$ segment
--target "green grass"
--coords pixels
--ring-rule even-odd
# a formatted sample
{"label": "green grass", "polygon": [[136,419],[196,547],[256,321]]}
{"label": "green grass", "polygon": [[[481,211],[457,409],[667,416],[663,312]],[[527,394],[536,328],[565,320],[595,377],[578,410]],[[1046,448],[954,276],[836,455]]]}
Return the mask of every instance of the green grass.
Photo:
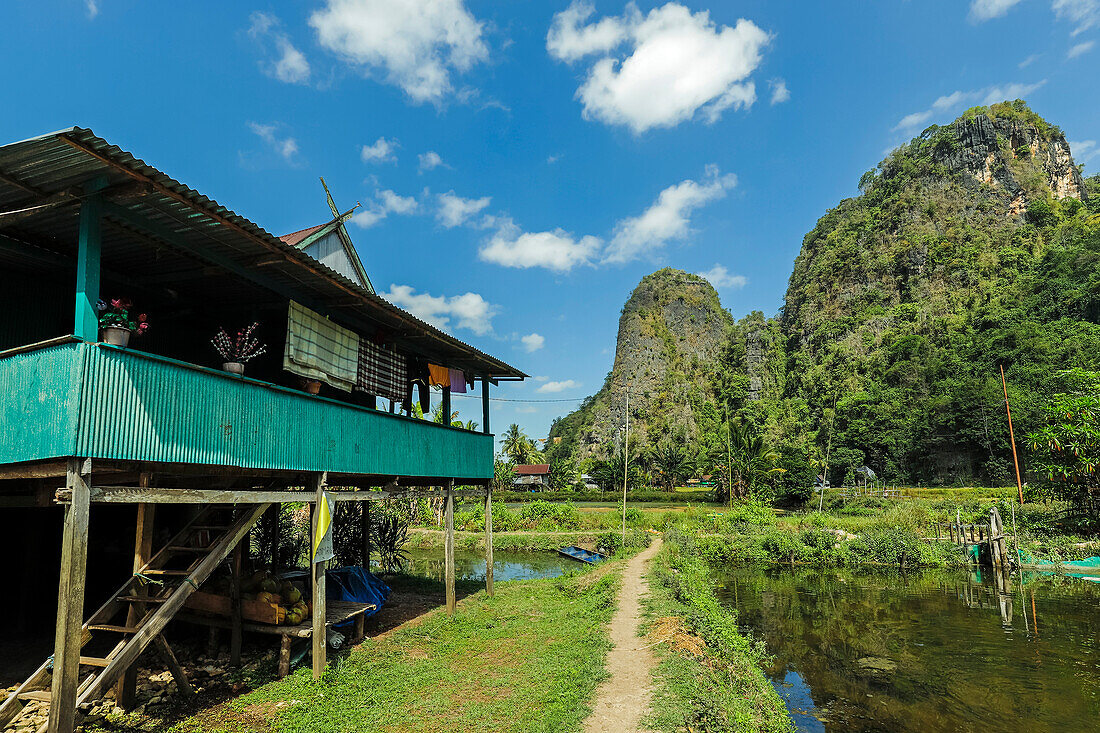
{"label": "green grass", "polygon": [[618,567],[608,566],[595,572],[554,580],[518,581],[498,584],[496,598],[489,599],[483,592],[465,599],[453,619],[437,612],[418,626],[406,626],[387,638],[366,641],[328,669],[320,682],[313,682],[309,668],[300,668],[284,679],[268,683],[223,706],[183,721],[170,729],[175,733],[234,733],[251,729],[257,719],[265,721],[268,730],[286,733],[445,731],[484,731],[549,732],[580,730],[596,686],[604,676],[604,661],[610,644],[603,628],[613,612]]}
{"label": "green grass", "polygon": [[[783,703],[766,678],[760,666],[767,657],[762,646],[743,635],[737,628],[735,611],[723,607],[715,596],[708,569],[690,536],[675,531],[666,534],[666,544],[654,561],[650,574],[650,596],[644,601],[647,630],[663,642],[654,646],[659,662],[655,674],[656,687],[651,713],[646,722],[650,728],[671,733],[683,731],[786,733],[794,730]],[[669,623],[669,616],[682,620],[683,626]]]}

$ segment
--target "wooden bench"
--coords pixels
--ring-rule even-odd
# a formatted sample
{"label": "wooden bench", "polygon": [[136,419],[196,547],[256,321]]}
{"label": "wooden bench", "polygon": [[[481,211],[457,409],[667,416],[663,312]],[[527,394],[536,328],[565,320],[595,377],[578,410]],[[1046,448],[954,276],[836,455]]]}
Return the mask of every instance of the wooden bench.
{"label": "wooden bench", "polygon": [[[293,638],[312,638],[313,630],[312,618],[297,625],[279,625],[258,623],[247,621],[241,623],[241,630],[277,636],[281,637],[278,671],[278,678],[284,677],[289,673],[290,663],[290,648]],[[355,627],[352,643],[359,643],[365,636],[364,632],[366,612],[377,609],[377,605],[345,601],[328,600],[326,604],[326,613],[325,624],[326,628],[354,619]],[[232,619],[215,616],[207,616],[189,613],[177,615],[177,619],[196,624],[216,628],[233,629]]]}

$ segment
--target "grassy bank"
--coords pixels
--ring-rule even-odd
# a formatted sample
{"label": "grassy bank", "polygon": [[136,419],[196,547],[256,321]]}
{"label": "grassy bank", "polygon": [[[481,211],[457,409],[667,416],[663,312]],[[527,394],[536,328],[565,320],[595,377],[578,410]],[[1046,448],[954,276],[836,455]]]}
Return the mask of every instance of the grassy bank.
{"label": "grassy bank", "polygon": [[646,628],[659,660],[652,713],[647,722],[650,727],[670,733],[684,731],[779,733],[794,730],[783,703],[769,683],[760,667],[767,656],[762,646],[738,632],[735,612],[718,604],[703,554],[691,536],[673,529],[665,535],[665,546],[654,561],[650,574],[651,592],[645,603],[647,617]]}
{"label": "grassy bank", "polygon": [[418,625],[406,625],[387,637],[366,641],[330,667],[321,681],[315,683],[307,666],[298,669],[285,679],[266,683],[237,699],[180,722],[170,729],[176,733],[234,733],[254,730],[293,733],[364,730],[396,732],[415,731],[576,731],[586,716],[595,687],[603,677],[604,660],[610,645],[603,628],[612,614],[619,567],[611,565],[593,572],[555,580],[518,581],[499,584],[492,600],[482,592],[464,599],[454,619],[436,611]]}

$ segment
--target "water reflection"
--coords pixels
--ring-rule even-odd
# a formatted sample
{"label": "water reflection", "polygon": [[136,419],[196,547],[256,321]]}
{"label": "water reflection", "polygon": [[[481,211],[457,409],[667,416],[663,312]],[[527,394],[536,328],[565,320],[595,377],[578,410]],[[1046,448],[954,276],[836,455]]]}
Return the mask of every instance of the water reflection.
{"label": "water reflection", "polygon": [[[503,581],[557,577],[582,568],[579,562],[563,558],[555,553],[545,552],[498,552],[494,552],[494,581]],[[443,550],[411,550],[409,554],[409,562],[406,572],[412,575],[443,581],[445,572]],[[486,567],[484,554],[455,551],[456,580],[484,580]]]}
{"label": "water reflection", "polygon": [[723,600],[739,609],[739,622],[765,641],[775,661],[767,671],[802,731],[903,731],[990,730],[1039,732],[1100,730],[1100,587],[1072,578],[1031,575],[1020,579],[986,572],[831,571],[808,569],[737,570],[721,576]]}

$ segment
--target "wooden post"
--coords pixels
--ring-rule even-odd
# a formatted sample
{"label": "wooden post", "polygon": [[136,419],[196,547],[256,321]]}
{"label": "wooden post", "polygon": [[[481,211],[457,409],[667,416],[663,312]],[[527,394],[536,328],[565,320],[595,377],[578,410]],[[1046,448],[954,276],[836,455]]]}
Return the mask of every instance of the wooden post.
{"label": "wooden post", "polygon": [[488,596],[492,597],[494,594],[494,573],[493,540],[492,497],[492,488],[490,483],[487,487],[484,512],[485,530],[486,568],[486,589]]}
{"label": "wooden post", "polygon": [[489,393],[490,379],[488,375],[484,375],[482,379],[482,385],[483,429],[483,433],[490,434],[490,402]]}
{"label": "wooden post", "polygon": [[325,562],[313,562],[313,548],[316,542],[320,509],[323,498],[323,491],[326,481],[325,473],[317,473],[312,478],[312,488],[315,492],[316,500],[312,506],[311,539],[310,553],[311,557],[312,597],[313,602],[312,615],[312,655],[313,677],[316,681],[322,677],[327,661],[326,617],[326,587]]}
{"label": "wooden post", "polygon": [[281,637],[277,676],[281,679],[289,674],[290,663],[291,637],[284,633]]}
{"label": "wooden post", "polygon": [[361,524],[362,541],[363,545],[362,553],[363,557],[362,561],[364,569],[368,572],[370,571],[371,542],[370,533],[370,502],[360,502],[362,507]]}
{"label": "wooden post", "polygon": [[101,242],[100,199],[95,195],[89,195],[81,203],[78,238],[75,309],[74,320],[74,335],[88,341],[98,341],[98,312],[95,305],[99,299]]}
{"label": "wooden post", "polygon": [[[135,572],[144,566],[152,556],[152,543],[156,504],[140,503],[137,508],[133,570]],[[127,710],[133,705],[136,688],[137,665],[132,665],[121,677],[116,687],[116,701],[119,706]],[[139,621],[138,610],[132,603],[127,614],[126,626],[135,627]],[[143,472],[139,478],[139,485],[146,489],[151,483],[151,475]],[[143,596],[147,594],[147,589],[143,586],[139,586],[135,589],[135,595]]]}
{"label": "wooden post", "polygon": [[455,584],[454,549],[454,507],[453,480],[449,480],[446,488],[445,507],[445,576],[446,610],[449,615],[453,615],[456,607]]}
{"label": "wooden post", "polygon": [[69,459],[67,469],[67,486],[72,490],[72,501],[65,507],[54,653],[54,664],[48,722],[48,733],[71,733],[75,728],[76,704],[79,681],[79,660],[82,643],[83,608],[86,574],[90,495],[89,486],[80,472],[81,463],[80,459]]}
{"label": "wooden post", "polygon": [[1006,409],[1010,433],[1010,439],[1014,461],[1016,480],[1017,480],[1019,500],[1022,506],[1023,502],[1022,485],[1018,459],[1014,437],[1014,433],[1007,389],[1007,384],[1004,373],[1003,365],[1000,365],[1000,371],[1002,378]]}
{"label": "wooden post", "polygon": [[242,628],[241,585],[244,539],[233,548],[230,566],[231,575],[230,584],[231,613],[230,648],[230,666],[239,667],[241,662]]}

